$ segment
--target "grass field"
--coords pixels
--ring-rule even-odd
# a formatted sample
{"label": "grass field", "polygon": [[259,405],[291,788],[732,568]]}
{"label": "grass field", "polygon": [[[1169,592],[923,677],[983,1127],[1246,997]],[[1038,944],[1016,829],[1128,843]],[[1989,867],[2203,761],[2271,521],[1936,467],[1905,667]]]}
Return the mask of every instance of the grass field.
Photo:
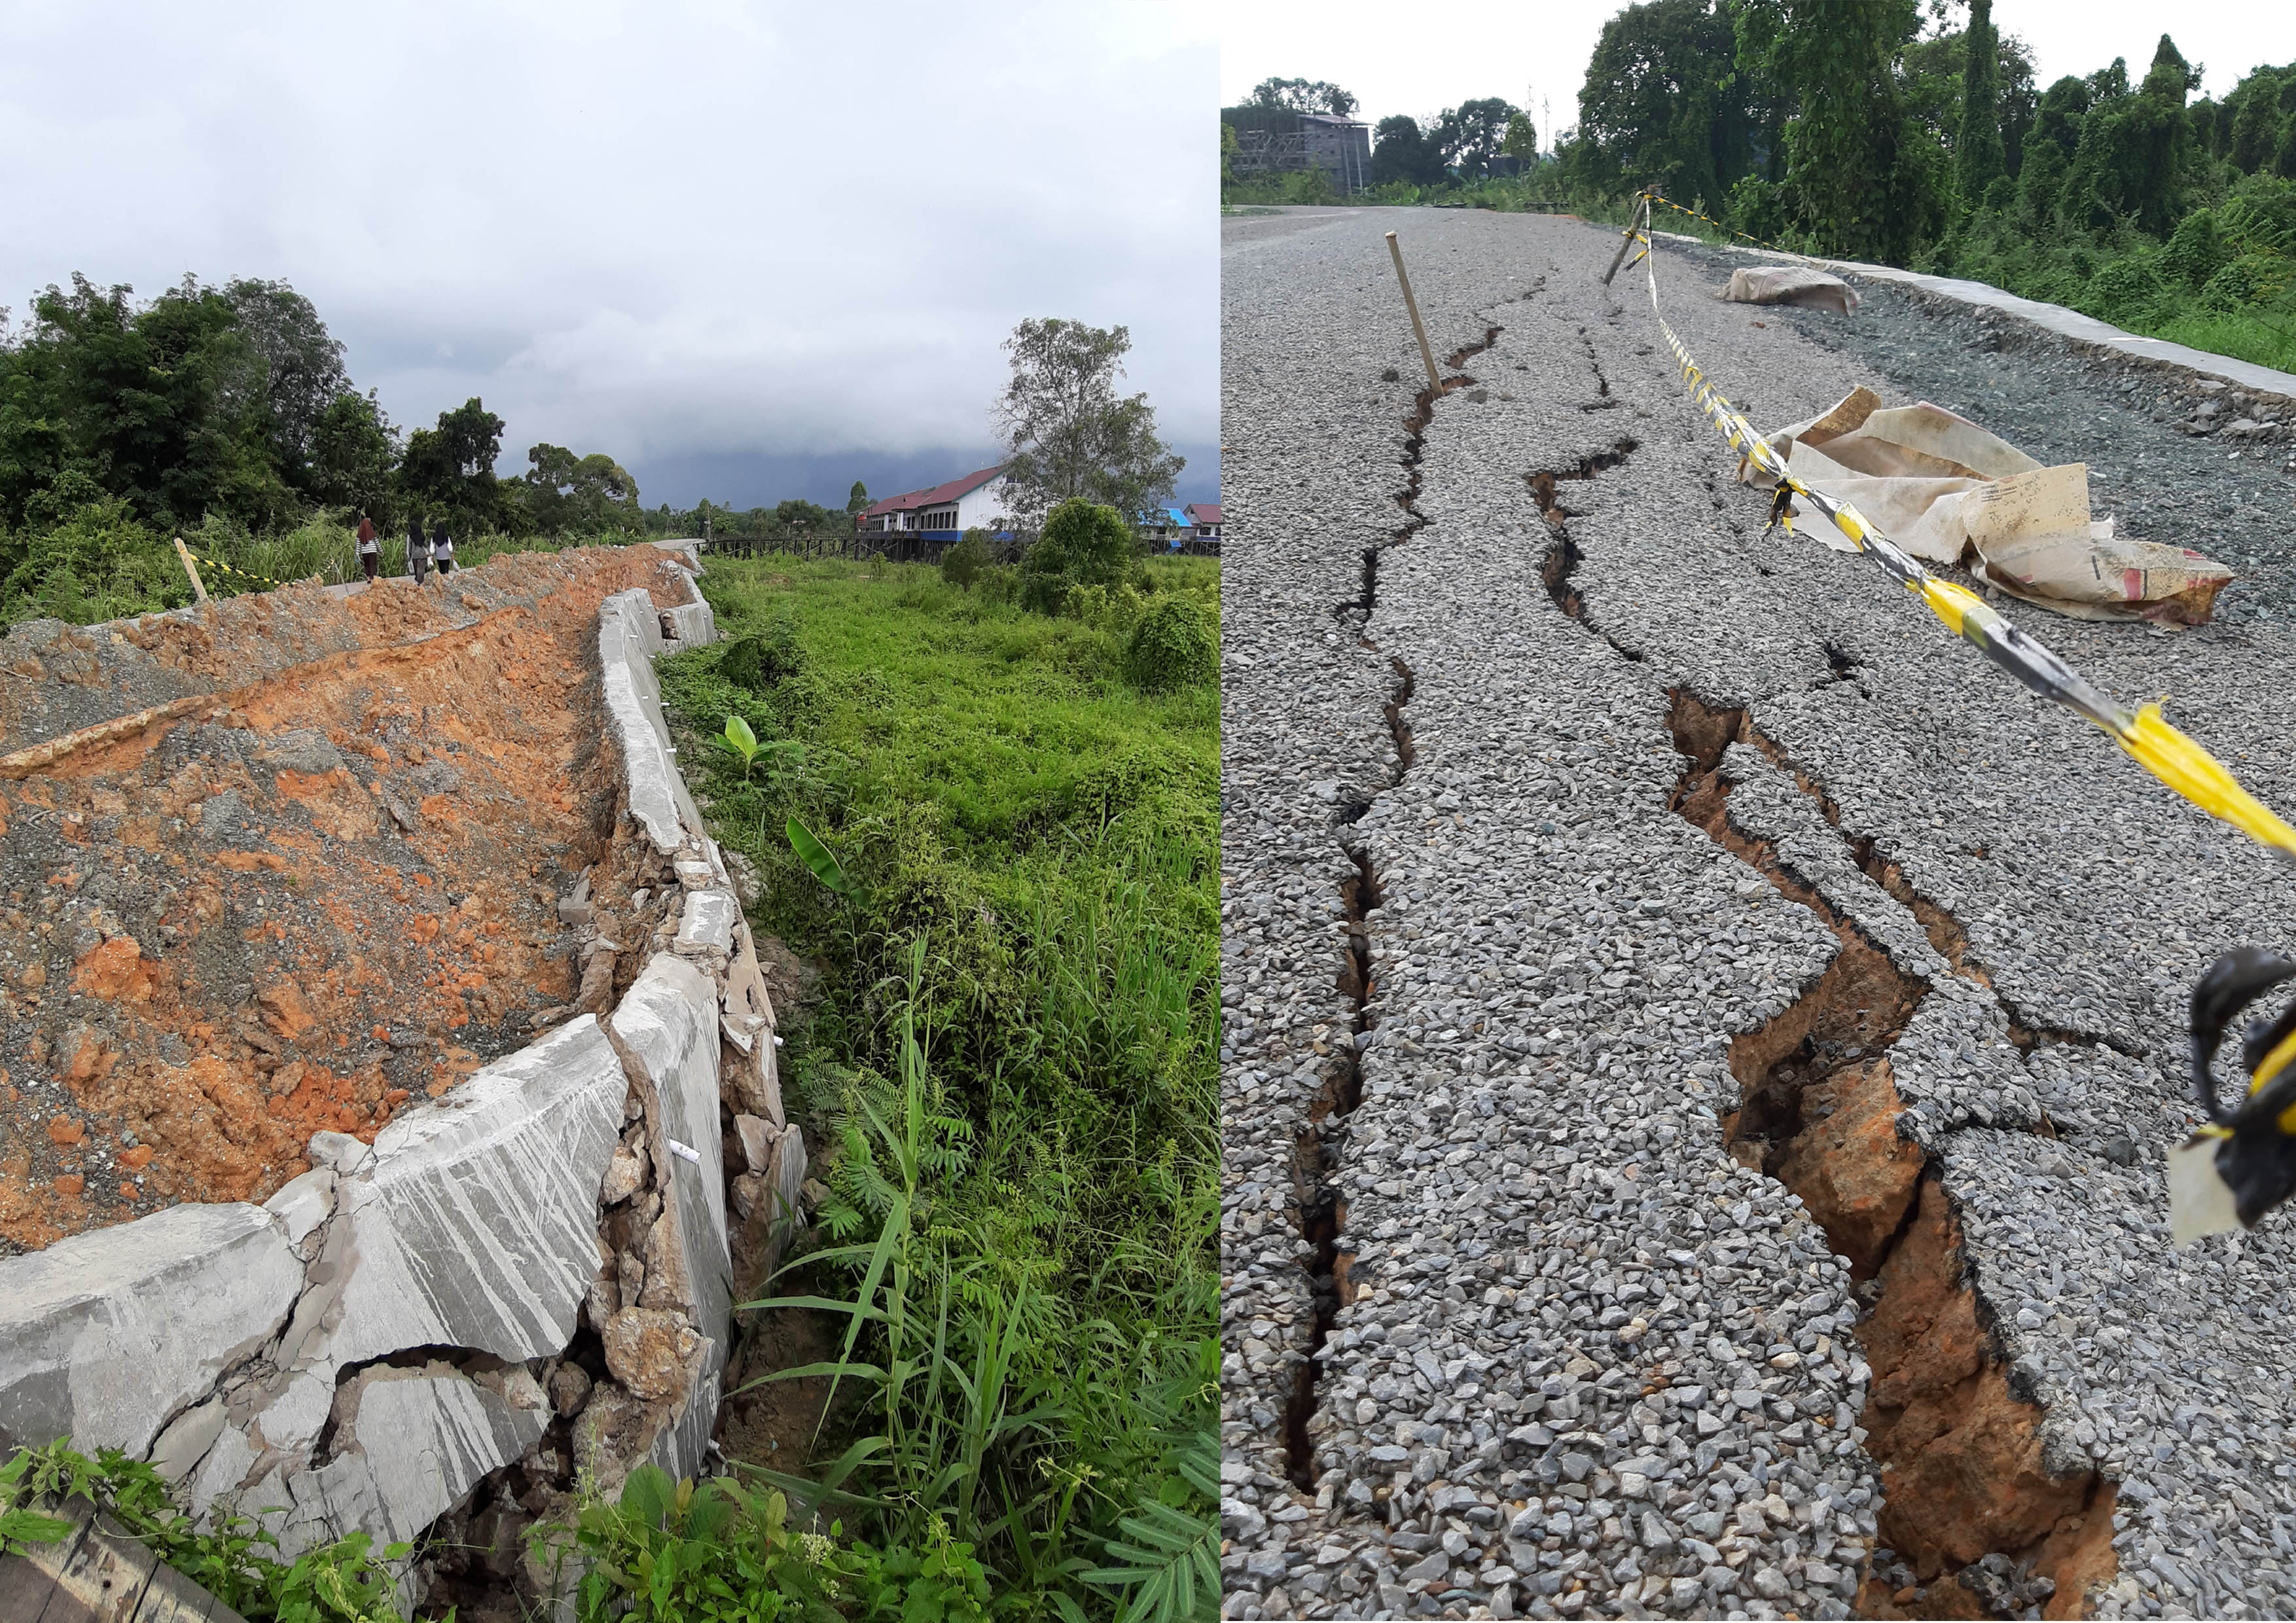
{"label": "grass field", "polygon": [[[758,864],[765,888],[753,921],[820,970],[817,997],[784,1023],[784,1087],[830,1190],[811,1259],[776,1289],[842,1303],[852,1367],[808,1475],[836,1487],[848,1530],[887,1548],[966,1543],[988,1569],[1001,1616],[1106,1616],[1128,1596],[1152,1615],[1208,1615],[1216,1608],[1218,691],[1211,678],[1150,694],[1126,676],[1127,637],[1142,600],[1086,601],[1092,620],[1023,611],[1002,571],[961,591],[927,566],[714,561],[703,580],[723,640],[660,666],[685,769],[722,842]],[[1217,561],[1160,559],[1145,565],[1146,604],[1177,593],[1217,609]],[[758,741],[750,761],[713,741],[736,716]],[[794,817],[826,848],[808,864],[785,832]]]}

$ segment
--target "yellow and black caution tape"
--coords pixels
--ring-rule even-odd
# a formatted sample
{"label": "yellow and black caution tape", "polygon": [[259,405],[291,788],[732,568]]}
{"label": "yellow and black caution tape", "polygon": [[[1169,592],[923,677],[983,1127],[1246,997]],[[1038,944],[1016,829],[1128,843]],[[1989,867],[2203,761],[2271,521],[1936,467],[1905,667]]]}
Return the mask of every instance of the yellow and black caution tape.
{"label": "yellow and black caution tape", "polygon": [[193,554],[203,566],[218,570],[238,578],[258,582],[265,586],[275,587],[283,586],[291,583],[245,570],[206,555]]}
{"label": "yellow and black caution tape", "polygon": [[2284,857],[2296,858],[2296,831],[2248,791],[2204,748],[2165,721],[2156,702],[2130,712],[2103,694],[2057,656],[1966,588],[1936,577],[1887,539],[1851,505],[1812,489],[1788,473],[1785,460],[1707,379],[1660,309],[1645,208],[1628,233],[1640,245],[1653,313],[1695,401],[1741,455],[1776,480],[1782,491],[1779,516],[1792,528],[1784,508],[1785,491],[1821,512],[1851,544],[1923,602],[1945,627],[2038,695],[2071,709],[2111,736],[2132,758],[2198,807],[2241,830]]}
{"label": "yellow and black caution tape", "polygon": [[1751,235],[1709,217],[1694,209],[1684,207],[1655,193],[1645,192],[1638,195],[1644,199],[1669,208],[1681,214],[1701,221],[1720,232],[1734,236],[1768,250],[1807,261],[1809,257]]}

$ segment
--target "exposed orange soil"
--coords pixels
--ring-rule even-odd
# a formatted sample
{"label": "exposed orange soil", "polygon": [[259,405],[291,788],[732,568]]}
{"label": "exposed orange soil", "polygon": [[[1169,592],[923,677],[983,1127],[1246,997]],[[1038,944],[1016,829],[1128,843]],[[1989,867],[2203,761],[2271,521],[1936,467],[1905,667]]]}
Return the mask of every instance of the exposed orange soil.
{"label": "exposed orange soil", "polygon": [[[64,753],[30,775],[0,782],[0,1251],[28,1249],[184,1201],[262,1200],[306,1168],[305,1144],[322,1127],[370,1138],[407,1100],[426,1098],[530,1038],[534,1013],[572,998],[578,971],[554,905],[583,867],[606,857],[618,789],[594,668],[597,602],[611,592],[646,584],[663,607],[685,600],[675,567],[641,548],[532,561],[467,578],[477,588],[379,591],[342,603],[297,592],[300,602],[239,611],[222,635],[180,619],[118,628],[212,696],[193,712]],[[261,673],[245,686],[221,686],[234,670]],[[317,656],[282,664],[281,644]]]}

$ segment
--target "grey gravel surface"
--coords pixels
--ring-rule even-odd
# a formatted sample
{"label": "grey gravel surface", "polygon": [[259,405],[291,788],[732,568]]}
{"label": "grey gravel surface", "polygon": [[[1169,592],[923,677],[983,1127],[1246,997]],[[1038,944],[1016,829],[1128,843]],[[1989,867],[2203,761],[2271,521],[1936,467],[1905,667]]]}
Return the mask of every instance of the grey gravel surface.
{"label": "grey gravel surface", "polygon": [[[2182,997],[2210,957],[2240,940],[2281,944],[2292,890],[2267,857],[2171,798],[2079,720],[2031,698],[1937,627],[1867,562],[1762,529],[1765,502],[1730,481],[1734,458],[1683,396],[1637,279],[1595,284],[1616,238],[1575,221],[1432,211],[1339,210],[1226,222],[1224,743],[1226,1613],[1231,1616],[1846,1615],[1874,1545],[1881,1483],[1857,1423],[1867,1385],[1849,1272],[1791,1193],[1725,1152],[1719,1123],[1739,1103],[1726,1045],[1797,1001],[1838,950],[1832,931],[1668,807],[1685,765],[1666,725],[1671,688],[1742,707],[1811,788],[1742,747],[1725,761],[1734,824],[1759,836],[1928,991],[1890,1053],[1906,1117],[1961,1214],[1974,1289],[2021,1387],[2045,1405],[2047,1460],[2118,1480],[2118,1577],[2088,1598],[2097,1616],[2276,1616],[2296,1611],[2290,1416],[2291,1218],[2178,1253],[2169,1245],[2161,1155],[2194,1121],[2180,1061]],[[2243,570],[2218,626],[2181,635],[2013,614],[2125,701],[2154,697],[2284,811],[2293,806],[2284,483],[2224,481],[2225,444],[2117,401],[2125,373],[2036,347],[1964,358],[1952,324],[1884,289],[1842,325],[1712,301],[1726,260],[1661,250],[1669,317],[1716,380],[1767,426],[1810,414],[1859,383],[1960,408],[2046,460],[2086,460],[2128,533],[2200,545]],[[1414,444],[1406,436],[1418,363],[1379,234],[1399,231],[1439,356],[1497,335]],[[1552,542],[1525,477],[1613,458],[1590,479],[1562,481],[1584,624],[1560,611],[1539,573]],[[1946,964],[1914,918],[1849,857],[1861,838],[1960,925],[1988,985]],[[1334,1192],[1349,1290],[1314,1366],[1316,1253],[1300,1213]],[[1360,857],[1379,896],[1362,921],[1373,979],[1360,1018],[1342,970]],[[1382,709],[1398,693],[1407,668],[1407,768]],[[2104,399],[2094,427],[2048,407]],[[1355,1108],[1346,1058],[1365,1024]]]}

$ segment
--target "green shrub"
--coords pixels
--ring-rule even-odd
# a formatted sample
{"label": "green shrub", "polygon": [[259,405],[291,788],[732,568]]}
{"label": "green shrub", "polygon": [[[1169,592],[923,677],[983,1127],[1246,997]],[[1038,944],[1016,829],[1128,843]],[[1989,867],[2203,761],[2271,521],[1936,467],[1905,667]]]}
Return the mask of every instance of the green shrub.
{"label": "green shrub", "polygon": [[717,670],[722,677],[754,693],[762,693],[800,673],[804,666],[795,628],[786,619],[770,621],[763,630],[728,641],[718,660]]}
{"label": "green shrub", "polygon": [[650,1463],[633,1471],[618,1500],[586,1496],[573,1527],[540,1529],[562,1542],[568,1531],[587,1563],[574,1608],[578,1623],[757,1623],[774,1619],[930,1619],[945,1623],[986,1619],[987,1576],[968,1545],[955,1541],[939,1518],[931,1519],[922,1548],[840,1545],[836,1523],[826,1536],[792,1527],[788,1501],[781,1491],[750,1489],[728,1478],[673,1482]]}
{"label": "green shrub", "polygon": [[169,541],[137,521],[125,499],[99,496],[79,503],[61,517],[0,539],[0,568],[6,571],[0,590],[9,620],[35,613],[81,623],[175,607],[190,600],[190,587]]}
{"label": "green shrub", "polygon": [[1122,515],[1115,509],[1073,497],[1061,503],[1047,518],[1042,535],[1021,560],[1021,602],[1025,607],[1040,613],[1059,614],[1067,605],[1070,586],[1077,585],[1112,586],[1128,578],[1137,569],[1133,536]]}
{"label": "green shrub", "polygon": [[941,574],[945,582],[969,591],[990,563],[987,533],[980,529],[966,530],[956,545],[950,548],[941,560]]}
{"label": "green shrub", "polygon": [[1127,651],[1128,675],[1144,691],[1160,693],[1216,679],[1218,662],[1218,627],[1215,619],[1192,596],[1176,593],[1162,594],[1140,617],[1133,629]]}
{"label": "green shrub", "polygon": [[2159,264],[2163,277],[2195,289],[2203,286],[2222,265],[2223,256],[2214,212],[2203,208],[2189,215],[2176,226]]}
{"label": "green shrub", "polygon": [[1018,566],[1011,564],[996,564],[985,569],[980,578],[981,596],[992,602],[1002,604],[1010,604],[1019,597],[1021,585],[1021,573]]}
{"label": "green shrub", "polygon": [[2202,291],[2201,302],[2204,308],[2222,315],[2267,302],[2284,293],[2296,282],[2296,262],[2276,251],[2244,253],[2212,275]]}
{"label": "green shrub", "polygon": [[2161,276],[2149,257],[2133,256],[2106,264],[2091,278],[2081,303],[2087,312],[2110,321],[2146,320],[2157,311],[2166,293]]}
{"label": "green shrub", "polygon": [[278,1540],[253,1519],[218,1506],[199,1524],[176,1503],[168,1484],[152,1465],[106,1447],[92,1460],[60,1439],[38,1449],[20,1448],[0,1469],[0,1525],[10,1536],[0,1544],[53,1543],[66,1525],[42,1514],[36,1506],[74,1497],[86,1497],[156,1555],[252,1623],[398,1623],[392,1574],[385,1561],[398,1562],[412,1553],[413,1545],[395,1543],[376,1555],[365,1531],[309,1550],[289,1565],[261,1553]]}
{"label": "green shrub", "polygon": [[1288,175],[1283,183],[1283,198],[1286,202],[1296,205],[1325,205],[1334,201],[1335,193],[1327,172],[1320,167],[1312,166]]}

